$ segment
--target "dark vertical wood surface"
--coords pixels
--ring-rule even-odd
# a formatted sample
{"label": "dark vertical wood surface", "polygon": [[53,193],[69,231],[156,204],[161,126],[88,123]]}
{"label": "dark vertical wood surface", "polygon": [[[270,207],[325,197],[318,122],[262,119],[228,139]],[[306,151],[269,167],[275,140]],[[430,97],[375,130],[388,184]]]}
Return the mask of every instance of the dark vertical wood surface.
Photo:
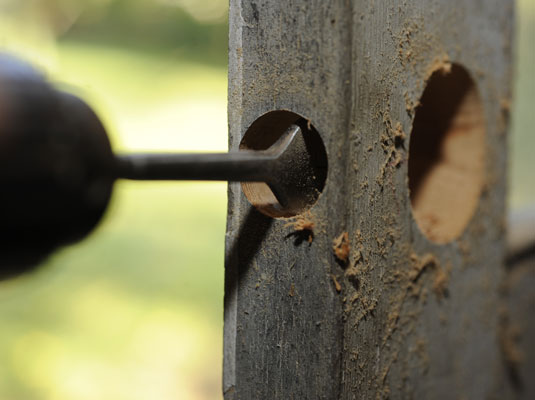
{"label": "dark vertical wood surface", "polygon": [[[511,99],[513,0],[366,1],[362,0],[230,0],[229,95],[230,148],[236,150],[245,131],[258,117],[272,110],[289,110],[308,118],[323,137],[330,162],[327,186],[310,214],[315,224],[313,243],[297,242],[287,221],[268,218],[250,206],[238,185],[230,185],[226,261],[224,392],[226,399],[364,399],[372,398],[417,399],[476,399],[505,398],[517,395],[504,356],[500,326],[501,288],[505,279],[504,250],[507,106]],[[477,84],[484,108],[486,135],[486,156],[484,189],[474,215],[462,236],[446,244],[431,243],[421,232],[413,218],[407,183],[409,144],[415,110],[431,72],[441,65],[463,64]],[[331,242],[344,232],[348,232],[351,250],[347,265],[336,261]]]}

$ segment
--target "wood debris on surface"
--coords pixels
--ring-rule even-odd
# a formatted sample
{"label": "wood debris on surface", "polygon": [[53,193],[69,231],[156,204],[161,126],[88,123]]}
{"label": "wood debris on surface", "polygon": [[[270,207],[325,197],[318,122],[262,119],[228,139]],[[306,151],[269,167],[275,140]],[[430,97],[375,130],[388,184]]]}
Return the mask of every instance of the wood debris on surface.
{"label": "wood debris on surface", "polygon": [[333,281],[335,288],[338,293],[340,293],[342,289],[341,285],[338,280],[336,276],[333,274],[332,273],[331,277]]}
{"label": "wood debris on surface", "polygon": [[286,227],[291,227],[296,233],[301,234],[305,236],[308,243],[312,243],[314,236],[314,232],[315,224],[309,211],[307,213],[300,215],[296,217],[290,222],[284,225]]}
{"label": "wood debris on surface", "polygon": [[335,255],[338,259],[344,263],[347,263],[349,256],[350,252],[350,248],[348,232],[343,232],[342,234],[333,240],[333,250]]}

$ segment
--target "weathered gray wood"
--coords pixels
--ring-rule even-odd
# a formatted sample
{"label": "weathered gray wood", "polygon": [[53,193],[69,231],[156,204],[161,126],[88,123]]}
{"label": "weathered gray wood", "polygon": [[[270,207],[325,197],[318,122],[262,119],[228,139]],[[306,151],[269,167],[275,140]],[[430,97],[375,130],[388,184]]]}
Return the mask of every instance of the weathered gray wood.
{"label": "weathered gray wood", "polygon": [[507,252],[508,259],[512,259],[521,257],[526,253],[532,252],[535,248],[535,206],[532,207],[515,210],[509,213],[508,220],[507,243]]}
{"label": "weathered gray wood", "polygon": [[[504,358],[500,336],[500,287],[504,280],[504,210],[507,110],[510,99],[513,0],[370,1],[358,0],[230,0],[229,97],[230,148],[236,149],[249,124],[270,110],[288,109],[309,118],[323,137],[329,157],[329,172],[326,189],[310,213],[315,223],[313,243],[296,244],[286,221],[270,219],[253,210],[237,185],[230,185],[226,272],[224,390],[226,399],[355,399],[360,398],[471,399],[504,398],[515,394]],[[462,237],[447,244],[432,243],[422,234],[412,216],[407,183],[407,153],[414,112],[430,73],[438,64],[450,61],[464,64],[478,85],[485,111],[487,152],[484,189],[473,217]],[[351,251],[348,265],[340,265],[333,254],[331,241],[345,231],[349,233]],[[402,132],[408,137],[403,144],[396,143]]]}
{"label": "weathered gray wood", "polygon": [[288,109],[310,118],[321,133],[333,157],[330,167],[330,190],[326,190],[314,210],[317,238],[309,247],[307,243],[296,246],[284,221],[274,221],[251,209],[237,185],[230,188],[226,286],[224,388],[227,398],[255,399],[274,398],[286,399],[331,398],[341,380],[342,338],[343,331],[341,297],[334,288],[331,276],[338,268],[332,257],[331,240],[346,228],[342,217],[348,199],[344,187],[347,165],[334,162],[334,158],[346,159],[350,120],[351,88],[351,44],[350,15],[340,2],[235,2],[231,4],[229,116],[231,133],[231,148],[236,149],[245,130],[259,116],[272,109]]}

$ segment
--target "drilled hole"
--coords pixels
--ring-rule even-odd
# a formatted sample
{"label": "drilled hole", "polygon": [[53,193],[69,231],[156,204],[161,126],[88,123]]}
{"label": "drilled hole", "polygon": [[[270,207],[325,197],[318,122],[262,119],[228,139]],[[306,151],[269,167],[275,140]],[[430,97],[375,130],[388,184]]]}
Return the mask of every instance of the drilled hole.
{"label": "drilled hole", "polygon": [[313,179],[309,179],[310,184],[292,194],[293,198],[289,199],[288,204],[281,205],[268,185],[262,182],[245,182],[241,184],[244,193],[249,202],[265,215],[276,218],[283,218],[292,217],[303,213],[312,207],[317,201],[325,185],[327,174],[327,155],[321,136],[309,121],[297,114],[287,111],[272,111],[262,116],[253,123],[245,134],[240,144],[240,150],[265,150],[272,146],[287,130],[292,124],[297,125],[301,128],[306,146],[306,151],[312,160],[313,168]]}
{"label": "drilled hole", "polygon": [[485,162],[485,123],[483,106],[476,86],[469,74],[462,66],[454,64],[449,67],[435,71],[430,78],[417,108],[410,140],[409,159],[409,187],[413,214],[419,228],[430,240],[439,243],[446,243],[460,236],[475,212],[483,185]]}

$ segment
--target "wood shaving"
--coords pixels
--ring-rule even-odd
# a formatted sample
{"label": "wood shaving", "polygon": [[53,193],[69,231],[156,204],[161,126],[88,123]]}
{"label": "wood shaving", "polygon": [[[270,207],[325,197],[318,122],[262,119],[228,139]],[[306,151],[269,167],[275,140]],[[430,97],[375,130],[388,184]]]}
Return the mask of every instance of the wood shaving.
{"label": "wood shaving", "polygon": [[339,293],[341,292],[342,288],[335,275],[331,275],[331,277],[335,286],[336,291]]}
{"label": "wood shaving", "polygon": [[307,214],[301,215],[297,217],[292,221],[284,225],[284,227],[292,227],[293,231],[300,232],[308,233],[308,243],[312,243],[314,236],[314,232],[315,224],[311,217],[311,216],[308,212]]}
{"label": "wood shaving", "polygon": [[336,257],[342,262],[347,263],[349,256],[350,252],[350,248],[348,232],[343,232],[342,234],[333,240],[333,250]]}
{"label": "wood shaving", "polygon": [[438,299],[443,298],[446,296],[449,281],[449,277],[447,273],[440,267],[438,267],[435,274],[435,278],[433,282],[433,290],[435,294]]}

